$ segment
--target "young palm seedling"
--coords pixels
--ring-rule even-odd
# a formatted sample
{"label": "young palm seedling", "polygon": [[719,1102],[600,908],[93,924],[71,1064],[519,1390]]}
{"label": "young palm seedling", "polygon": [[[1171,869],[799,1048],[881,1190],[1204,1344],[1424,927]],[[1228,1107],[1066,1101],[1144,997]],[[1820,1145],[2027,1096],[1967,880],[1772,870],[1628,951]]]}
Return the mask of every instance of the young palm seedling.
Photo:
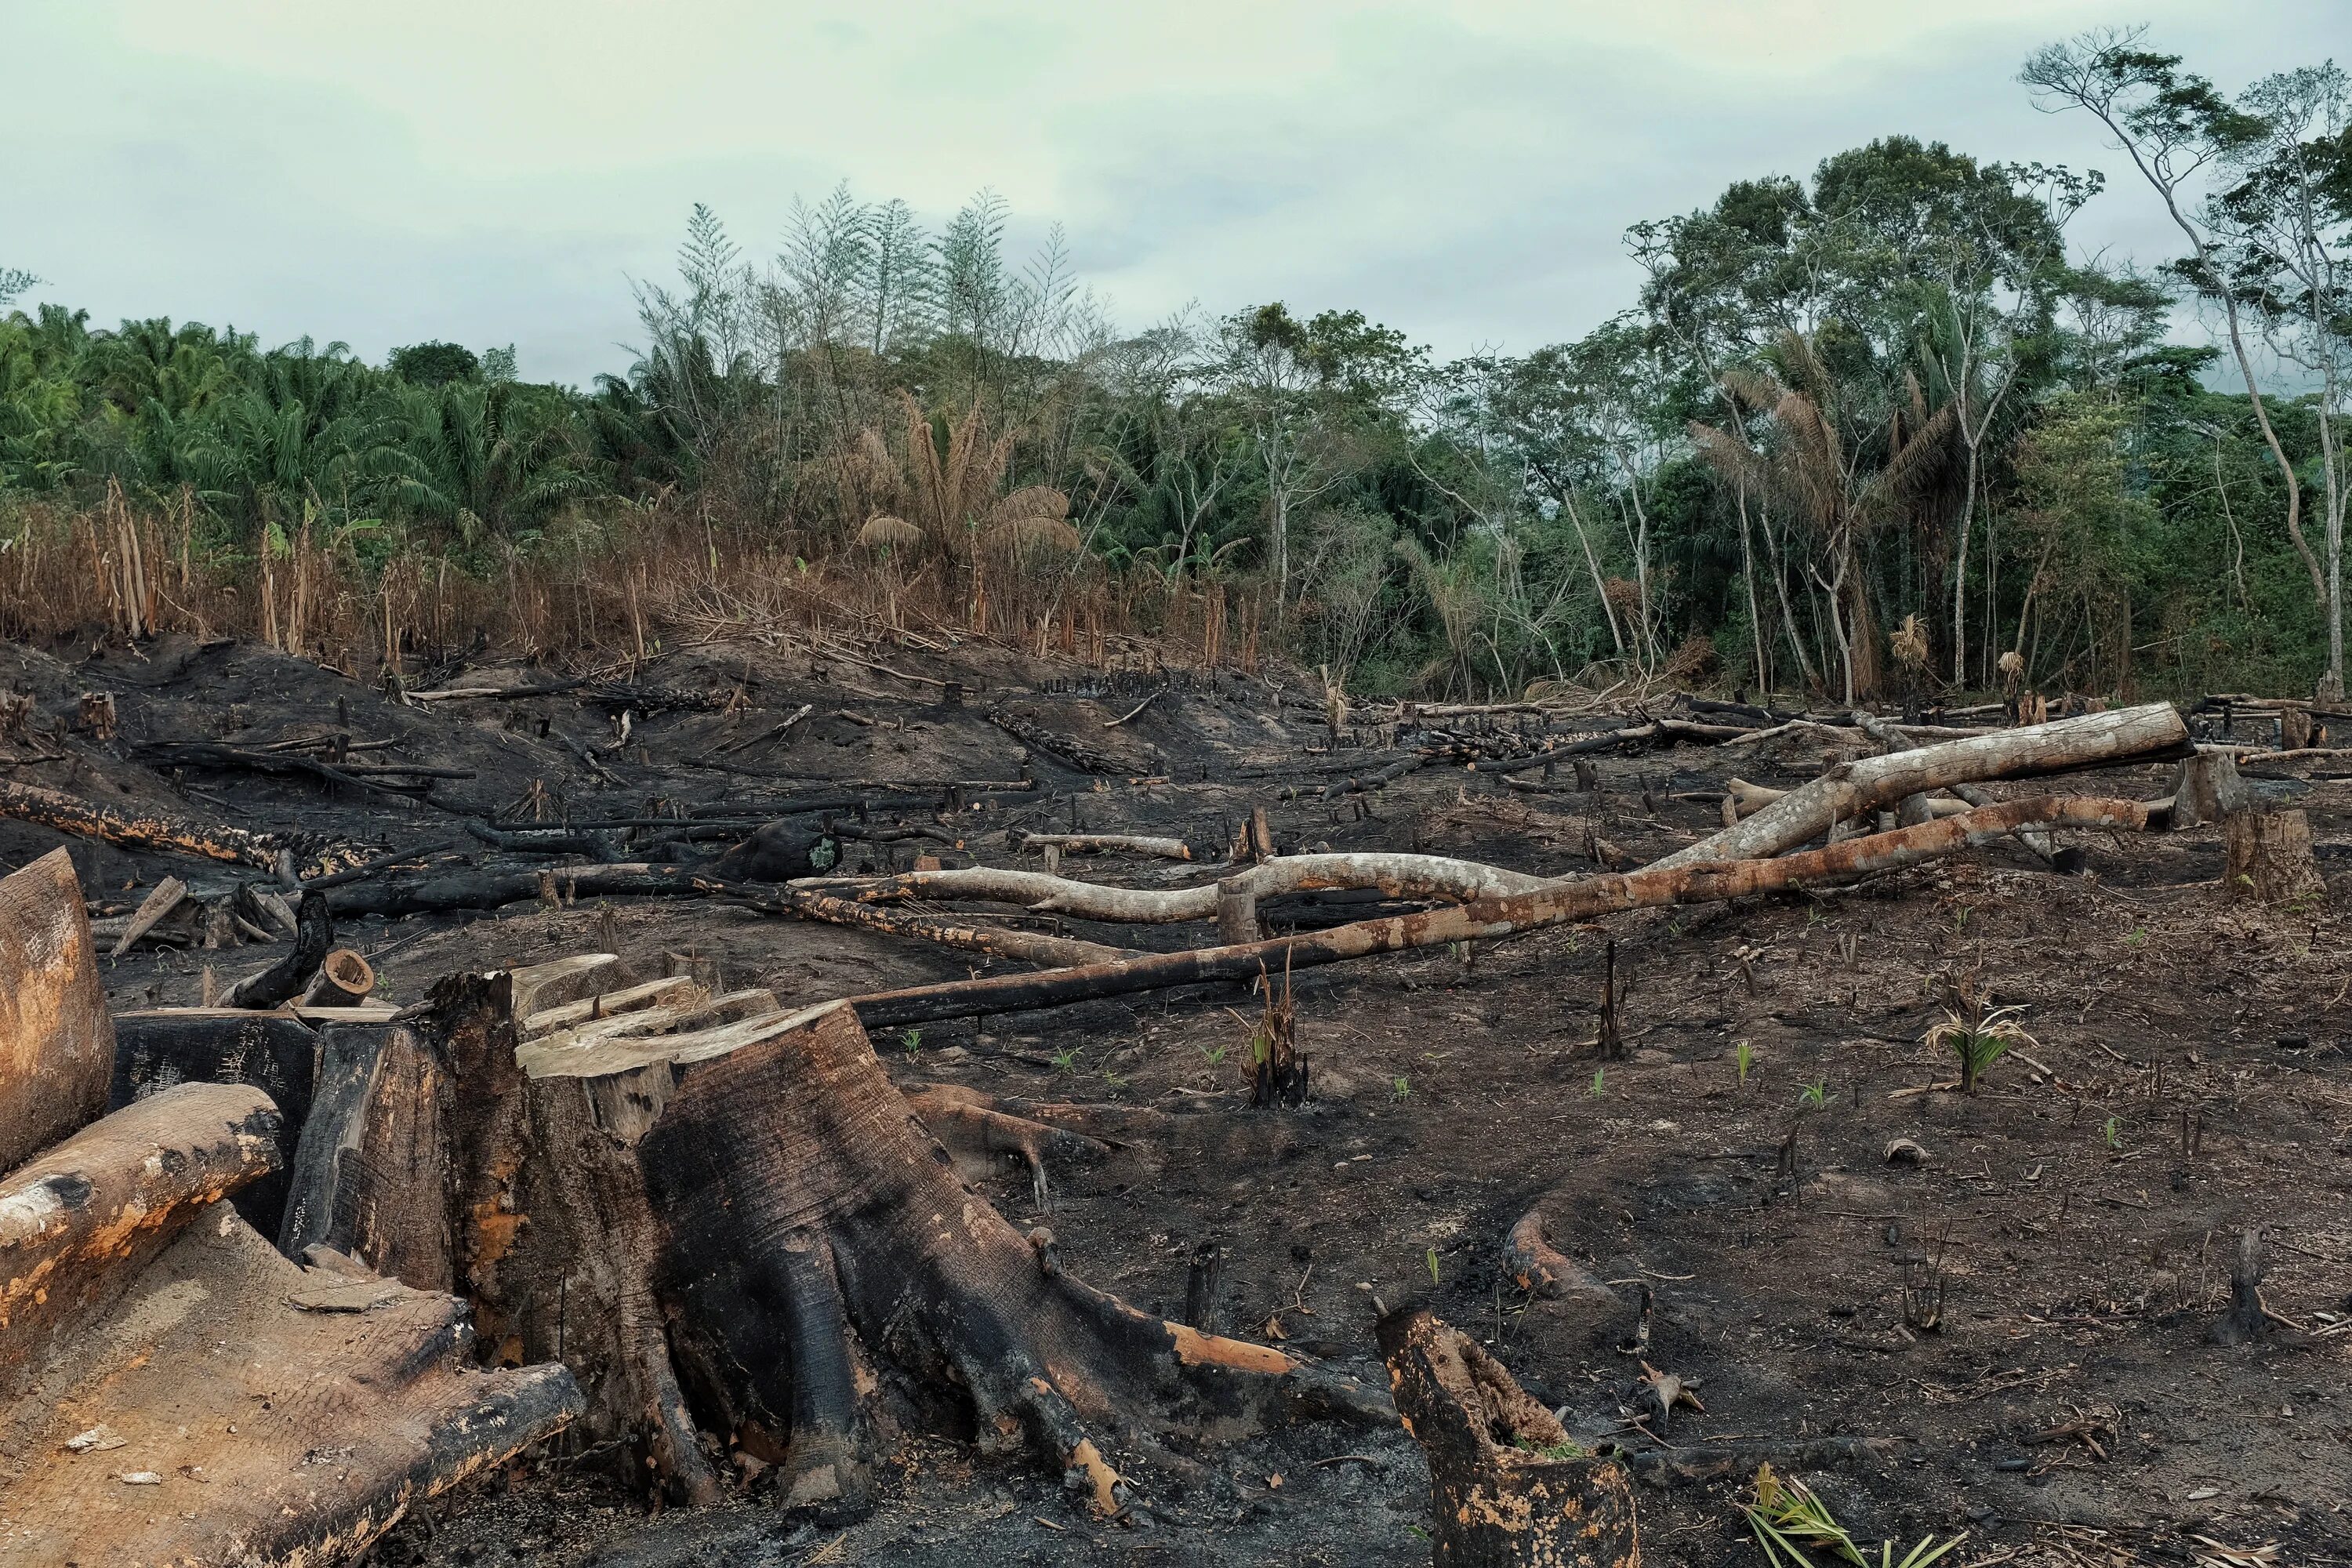
{"label": "young palm seedling", "polygon": [[2038,1044],[2016,1020],[2022,1008],[2012,1005],[1978,1012],[1974,1023],[1966,1022],[1957,1011],[1948,1011],[1943,1020],[1929,1028],[1925,1041],[1930,1047],[1948,1049],[1957,1057],[1960,1070],[1959,1087],[1966,1094],[1976,1094],[1982,1075],[2015,1046]]}
{"label": "young palm seedling", "polygon": [[1901,1559],[1894,1557],[1894,1542],[1883,1542],[1879,1556],[1874,1562],[1854,1541],[1817,1494],[1799,1481],[1779,1478],[1768,1464],[1759,1468],[1755,1483],[1754,1501],[1738,1504],[1771,1568],[1815,1568],[1800,1543],[1825,1552],[1824,1561],[1852,1563],[1858,1568],[1927,1568],[1965,1540],[1965,1532],[1938,1544],[1932,1535],[1924,1538]]}

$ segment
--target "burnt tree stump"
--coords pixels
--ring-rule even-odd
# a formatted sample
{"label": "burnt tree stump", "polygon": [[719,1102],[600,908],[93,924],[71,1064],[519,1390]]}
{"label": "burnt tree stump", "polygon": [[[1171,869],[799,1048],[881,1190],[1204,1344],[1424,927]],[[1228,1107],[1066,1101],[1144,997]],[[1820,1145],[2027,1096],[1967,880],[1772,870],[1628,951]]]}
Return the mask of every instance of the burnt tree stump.
{"label": "burnt tree stump", "polygon": [[1593,1458],[1570,1442],[1560,1423],[1474,1340],[1418,1306],[1384,1317],[1377,1330],[1400,1416],[1424,1452],[1430,1473],[1433,1563],[1439,1568],[1640,1568],[1638,1532],[1631,1479],[1623,1466]]}
{"label": "burnt tree stump", "polygon": [[2325,884],[2315,868],[2309,821],[2303,810],[2265,811],[2250,808],[2233,812],[2223,820],[2226,863],[2223,883],[2225,900],[2275,904],[2325,894]]}
{"label": "burnt tree stump", "polygon": [[[1043,1229],[1024,1235],[968,1184],[923,1117],[937,1120],[966,1158],[1087,1156],[1093,1141],[934,1089],[912,1100],[891,1084],[852,1010],[837,1004],[788,1013],[766,992],[622,1005],[638,988],[614,986],[586,1016],[528,971],[447,979],[399,1023],[329,1026],[313,1113],[297,1156],[284,1247],[325,1244],[409,1282],[469,1295],[496,1361],[560,1357],[588,1389],[585,1436],[634,1448],[640,1474],[686,1500],[718,1495],[702,1431],[777,1466],[786,1506],[844,1518],[869,1506],[876,1467],[898,1432],[914,1427],[969,1432],[983,1454],[1038,1453],[1100,1515],[1126,1506],[1126,1461],[1207,1420],[1231,1431],[1286,1415],[1388,1420],[1380,1394],[1268,1347],[1217,1337],[1144,1313],[1066,1275]],[[574,994],[605,972],[581,970],[563,983]]]}

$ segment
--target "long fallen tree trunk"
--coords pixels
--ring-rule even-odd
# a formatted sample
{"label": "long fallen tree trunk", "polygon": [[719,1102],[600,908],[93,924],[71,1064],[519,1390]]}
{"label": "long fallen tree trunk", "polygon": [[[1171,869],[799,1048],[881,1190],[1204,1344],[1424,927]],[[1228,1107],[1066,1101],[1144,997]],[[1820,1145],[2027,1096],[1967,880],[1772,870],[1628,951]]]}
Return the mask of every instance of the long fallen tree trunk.
{"label": "long fallen tree trunk", "polygon": [[1773,857],[1828,833],[1834,825],[1894,804],[1909,795],[1966,784],[2041,777],[2093,768],[2178,759],[2194,750],[2185,724],[2170,703],[2157,703],[1954,741],[1841,763],[1736,825],[1660,859],[1652,869]]}
{"label": "long fallen tree trunk", "polygon": [[1377,890],[1390,897],[1472,900],[1529,892],[1551,885],[1549,879],[1477,863],[1426,855],[1360,852],[1283,856],[1235,872],[1220,881],[1176,889],[1131,889],[1083,882],[1039,872],[993,868],[916,871],[873,879],[809,879],[797,885],[875,903],[914,898],[1018,903],[1034,910],[1117,923],[1160,923],[1216,919],[1220,889],[1240,881],[1258,900],[1312,890]]}
{"label": "long fallen tree trunk", "polygon": [[70,836],[104,841],[126,848],[275,869],[279,852],[292,850],[303,877],[321,876],[367,863],[375,851],[305,834],[256,833],[230,826],[203,823],[147,805],[105,805],[42,786],[0,783],[0,816],[34,824]]}
{"label": "long fallen tree trunk", "polygon": [[1912,866],[2022,831],[2063,827],[2139,830],[2150,826],[2151,810],[2144,802],[2045,795],[2004,803],[1780,858],[1654,865],[1636,871],[1601,876],[1399,917],[1357,922],[1313,933],[1145,957],[1076,969],[918,986],[850,999],[867,1027],[899,1026],[941,1018],[1012,1012],[1192,984],[1244,978],[1454,942],[1489,940],[1636,909],[1715,901],[1828,884]]}

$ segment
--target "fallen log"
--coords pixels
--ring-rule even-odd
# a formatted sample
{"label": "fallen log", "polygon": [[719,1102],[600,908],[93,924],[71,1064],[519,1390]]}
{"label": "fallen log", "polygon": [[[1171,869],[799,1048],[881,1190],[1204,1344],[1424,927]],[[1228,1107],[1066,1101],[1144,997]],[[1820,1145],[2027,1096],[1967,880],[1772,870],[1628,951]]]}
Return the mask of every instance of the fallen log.
{"label": "fallen log", "polygon": [[[983,1454],[1037,1449],[1087,1506],[1116,1514],[1158,1433],[1200,1437],[1199,1410],[1234,1433],[1281,1415],[1329,1414],[1364,1422],[1393,1419],[1381,1394],[1266,1347],[1212,1337],[1140,1312],[1070,1278],[1044,1230],[1023,1235],[970,1186],[885,1074],[855,1016],[836,1004],[745,1021],[722,1033],[615,1037],[518,1058],[514,1015],[527,973],[451,978],[398,1023],[330,1034],[331,1068],[299,1155],[287,1246],[319,1239],[417,1284],[459,1279],[480,1305],[486,1339],[521,1357],[559,1351],[588,1388],[587,1435],[629,1450],[627,1469],[688,1499],[716,1494],[696,1417],[780,1468],[783,1504],[838,1518],[865,1509],[887,1440],[886,1408],[973,1434]],[[561,994],[536,987],[540,1012]]]}
{"label": "fallen log", "polygon": [[1906,795],[1990,780],[2038,778],[2091,768],[2170,760],[2191,752],[2187,728],[2170,703],[2102,712],[1840,763],[1746,820],[1659,859],[1654,869],[1774,856],[1827,834],[1833,825],[1895,804]]}
{"label": "fallen log", "polygon": [[1680,741],[1708,745],[1753,737],[1757,732],[1748,728],[1675,720],[1658,720],[1648,723],[1589,736],[1522,757],[1481,760],[1469,764],[1474,772],[1510,774],[1528,771],[1563,758],[1623,748],[1635,748],[1653,743],[1671,744]]}
{"label": "fallen log", "polygon": [[1447,942],[1486,941],[1635,909],[1716,901],[1832,883],[1902,868],[2028,830],[2063,827],[2138,830],[2151,826],[2151,808],[2137,801],[2045,796],[2013,801],[1776,859],[1653,866],[1396,917],[1275,939],[1143,957],[1074,970],[943,983],[850,998],[868,1028],[1018,1011],[1186,984],[1241,979]]}
{"label": "fallen log", "polygon": [[1104,944],[1009,928],[964,923],[947,919],[898,912],[799,888],[761,888],[713,880],[700,885],[735,905],[771,914],[782,914],[1052,966],[1070,966],[1118,961],[1132,954]]}
{"label": "fallen log", "polygon": [[1024,852],[1033,847],[1042,849],[1051,847],[1066,853],[1126,852],[1184,861],[1193,858],[1190,846],[1182,838],[1122,834],[1040,834],[1015,830],[1007,836],[1010,846],[1015,852]]}
{"label": "fallen log", "polygon": [[[579,1405],[572,1379],[559,1367],[483,1374],[467,1369],[465,1308],[450,1297],[422,1294],[355,1268],[305,1269],[279,1256],[222,1200],[277,1168],[283,1121],[265,1092],[239,1084],[180,1082],[92,1121],[84,1093],[89,1033],[106,1014],[77,979],[89,949],[79,891],[41,865],[0,883],[0,975],[34,976],[34,984],[0,986],[0,1105],[36,1104],[38,1117],[0,1117],[0,1504],[9,1563],[41,1568],[110,1563],[332,1563],[358,1552],[413,1505],[562,1428]],[[76,959],[61,966],[50,962],[61,932]]]}
{"label": "fallen log", "polygon": [[105,841],[124,848],[251,866],[274,871],[280,851],[294,851],[303,876],[320,876],[365,864],[374,853],[357,846],[306,834],[256,833],[226,825],[201,824],[159,809],[109,806],[36,785],[0,783],[0,815],[71,836]]}
{"label": "fallen log", "polygon": [[[156,742],[139,747],[135,754],[142,760],[170,768],[190,767],[215,772],[252,773],[268,776],[302,776],[358,791],[410,802],[431,794],[435,778],[474,776],[471,773],[457,770],[379,768],[366,770],[367,774],[297,752],[250,752],[213,742]],[[380,775],[391,773],[422,773],[421,783],[394,784]]]}
{"label": "fallen log", "polygon": [[1016,710],[999,707],[987,710],[985,719],[1032,748],[1078,772],[1098,775],[1121,775],[1136,771],[1087,742],[1059,732]]}
{"label": "fallen log", "polygon": [[297,939],[292,949],[270,966],[236,984],[223,999],[228,1008],[272,1009],[292,1000],[301,994],[319,972],[333,942],[328,894],[313,890],[302,894],[297,914]]}
{"label": "fallen log", "polygon": [[[1917,743],[1909,730],[1898,728],[1857,708],[1852,715],[1859,727],[1890,752],[1913,749]],[[2028,850],[2047,864],[2055,861],[2057,844],[2050,835],[2042,833],[2021,833],[2018,839]],[[1954,783],[1948,787],[1968,806],[1982,806],[1995,804],[1995,797],[1970,783]],[[1906,809],[1926,802],[1925,794],[1904,796]]]}
{"label": "fallen log", "polygon": [[1640,1553],[1634,1497],[1627,1469],[1575,1445],[1553,1413],[1519,1387],[1507,1371],[1474,1339],[1417,1306],[1385,1316],[1376,1331],[1403,1424],[1423,1448],[1429,1469],[1433,1563],[1439,1568],[1639,1568]]}
{"label": "fallen log", "polygon": [[317,1031],[289,1012],[214,1008],[167,1008],[126,1013],[117,1019],[115,1054],[106,1108],[116,1112],[186,1083],[244,1085],[265,1093],[278,1111],[278,1157],[270,1170],[249,1178],[229,1199],[240,1215],[264,1237],[276,1237],[282,1222],[289,1166],[311,1104],[319,1042]]}
{"label": "fallen log", "polygon": [[1372,889],[1391,897],[1466,900],[1524,892],[1550,885],[1546,879],[1482,864],[1431,856],[1381,852],[1353,852],[1276,857],[1213,882],[1176,889],[1141,889],[1083,882],[1038,872],[994,868],[908,872],[875,879],[810,879],[803,885],[873,902],[916,899],[1018,903],[1034,910],[1114,923],[1164,923],[1216,919],[1221,888],[1238,881],[1258,900],[1299,891]]}

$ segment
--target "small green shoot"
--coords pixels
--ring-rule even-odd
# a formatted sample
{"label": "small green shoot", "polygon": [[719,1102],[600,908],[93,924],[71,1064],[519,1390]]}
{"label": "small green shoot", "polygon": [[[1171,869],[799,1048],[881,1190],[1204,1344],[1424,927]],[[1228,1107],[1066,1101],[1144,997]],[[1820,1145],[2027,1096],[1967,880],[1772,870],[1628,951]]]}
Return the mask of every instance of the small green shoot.
{"label": "small green shoot", "polygon": [[1736,1043],[1735,1055],[1737,1080],[1739,1086],[1744,1088],[1750,1075],[1754,1063],[1754,1054],[1750,1041],[1743,1039]]}
{"label": "small green shoot", "polygon": [[1076,1062],[1078,1053],[1078,1047],[1071,1047],[1056,1054],[1051,1058],[1054,1066],[1058,1070],[1066,1071],[1071,1069]]}
{"label": "small green shoot", "polygon": [[1597,1068],[1591,1081],[1590,1094],[1596,1099],[1604,1095],[1606,1087],[1605,1079],[1606,1068]]}
{"label": "small green shoot", "polygon": [[1826,1087],[1826,1077],[1802,1086],[1799,1098],[1800,1108],[1814,1110],[1824,1109],[1832,1097]]}
{"label": "small green shoot", "polygon": [[908,1027],[902,1031],[900,1042],[904,1050],[910,1056],[919,1052],[923,1037],[922,1030],[919,1027]]}
{"label": "small green shoot", "polygon": [[1965,905],[1959,905],[1955,907],[1953,930],[1955,936],[1964,934],[1971,910],[1969,907]]}
{"label": "small green shoot", "polygon": [[2146,947],[2148,938],[2147,928],[2143,925],[2136,928],[2122,938],[2122,944],[2134,951],[2139,951]]}
{"label": "small green shoot", "polygon": [[1408,1076],[1399,1075],[1391,1081],[1391,1101],[1402,1103],[1410,1098],[1411,1089]]}
{"label": "small green shoot", "polygon": [[1834,1518],[1820,1497],[1799,1481],[1779,1478],[1767,1464],[1757,1472],[1754,1501],[1738,1504],[1771,1568],[1814,1568],[1799,1543],[1807,1543],[1858,1568],[1928,1568],[1965,1540],[1965,1531],[1938,1545],[1932,1535],[1924,1538],[1899,1560],[1894,1558],[1894,1542],[1884,1542],[1875,1563]]}
{"label": "small green shoot", "polygon": [[1114,1089],[1123,1089],[1129,1080],[1125,1077],[1106,1067],[1102,1075],[1106,1085]]}
{"label": "small green shoot", "polygon": [[2014,1046],[2039,1043],[2014,1020],[2022,1009],[2012,1005],[1980,1013],[1974,1024],[1966,1023],[1958,1013],[1948,1011],[1943,1020],[1929,1028],[1924,1041],[1931,1048],[1948,1048],[1957,1057],[1960,1070],[1960,1087],[1965,1094],[1976,1094],[1981,1077]]}
{"label": "small green shoot", "polygon": [[1425,1262],[1431,1277],[1433,1288],[1441,1284],[1439,1258],[1435,1248],[1433,1245],[1425,1250]]}
{"label": "small green shoot", "polygon": [[2120,1118],[2111,1115],[2105,1120],[2103,1131],[2105,1142],[2110,1149],[2120,1150],[2123,1146],[2120,1131]]}
{"label": "small green shoot", "polygon": [[1207,1064],[1213,1067],[1221,1065],[1228,1053],[1229,1046],[1227,1042],[1220,1041],[1213,1047],[1196,1045],[1196,1049],[1203,1058]]}

